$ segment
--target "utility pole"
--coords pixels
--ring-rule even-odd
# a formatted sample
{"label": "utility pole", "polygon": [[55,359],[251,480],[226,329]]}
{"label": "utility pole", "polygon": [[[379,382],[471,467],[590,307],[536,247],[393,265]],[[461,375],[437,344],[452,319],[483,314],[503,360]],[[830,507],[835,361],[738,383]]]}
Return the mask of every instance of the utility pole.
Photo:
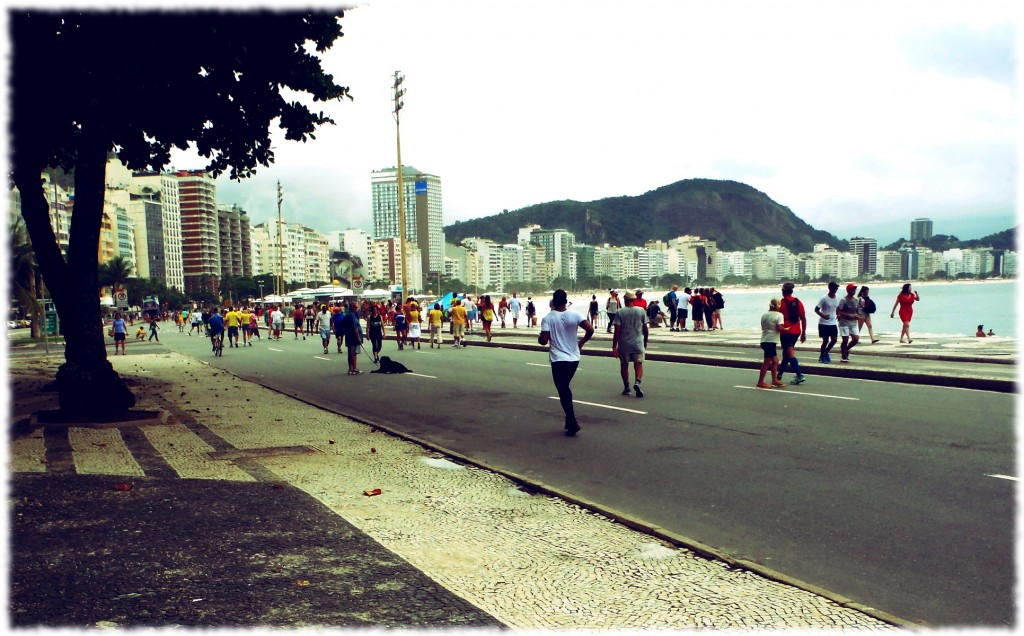
{"label": "utility pole", "polygon": [[283,298],[284,292],[284,265],[283,246],[282,231],[283,227],[282,216],[283,191],[279,180],[277,186],[278,225],[278,243],[279,265],[279,273],[277,281],[277,294]]}
{"label": "utility pole", "polygon": [[400,119],[399,112],[405,104],[400,100],[406,91],[401,87],[404,77],[400,71],[395,71],[393,87],[393,114],[396,124],[397,172],[397,196],[400,242],[401,274],[402,298],[403,303],[408,294],[407,285],[405,212],[403,202],[403,186],[402,177],[403,170],[401,158],[400,133]]}

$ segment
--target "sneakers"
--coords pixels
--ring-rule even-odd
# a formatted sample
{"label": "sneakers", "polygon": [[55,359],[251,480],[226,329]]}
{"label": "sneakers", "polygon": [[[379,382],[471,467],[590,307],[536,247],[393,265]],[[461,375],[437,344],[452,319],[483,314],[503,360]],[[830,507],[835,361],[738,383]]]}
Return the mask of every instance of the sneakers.
{"label": "sneakers", "polygon": [[805,380],[805,378],[803,374],[798,374],[791,383],[795,385],[803,383]]}
{"label": "sneakers", "polygon": [[641,398],[645,395],[644,394],[639,383],[634,383],[633,388],[634,392],[637,398]]}
{"label": "sneakers", "polygon": [[770,389],[773,387],[772,386],[764,382],[759,382],[756,384],[756,388],[766,389]]}
{"label": "sneakers", "polygon": [[849,357],[841,357],[841,363],[849,363],[850,361]]}
{"label": "sneakers", "polygon": [[622,392],[622,395],[628,396],[631,395],[631,391],[629,387],[627,386],[626,388],[625,386]]}
{"label": "sneakers", "polygon": [[575,436],[576,434],[581,428],[577,423],[574,422],[570,424],[566,424],[564,434],[567,436]]}
{"label": "sneakers", "polygon": [[325,353],[323,354],[328,354],[329,352],[327,347],[325,347],[323,352]]}

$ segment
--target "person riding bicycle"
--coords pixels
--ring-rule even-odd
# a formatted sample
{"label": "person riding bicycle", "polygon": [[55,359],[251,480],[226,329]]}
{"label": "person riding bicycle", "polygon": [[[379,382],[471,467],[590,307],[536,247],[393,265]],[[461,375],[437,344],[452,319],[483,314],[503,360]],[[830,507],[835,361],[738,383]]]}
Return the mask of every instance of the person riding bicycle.
{"label": "person riding bicycle", "polygon": [[216,351],[217,345],[215,338],[219,337],[222,343],[225,330],[225,325],[223,316],[219,313],[219,309],[215,307],[212,309],[212,313],[209,319],[208,328],[213,346],[213,350]]}

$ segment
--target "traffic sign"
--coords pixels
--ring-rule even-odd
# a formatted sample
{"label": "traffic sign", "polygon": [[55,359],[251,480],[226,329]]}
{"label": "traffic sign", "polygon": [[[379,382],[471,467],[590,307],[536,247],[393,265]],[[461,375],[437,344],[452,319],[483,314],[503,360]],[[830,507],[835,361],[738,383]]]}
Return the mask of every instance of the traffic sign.
{"label": "traffic sign", "polygon": [[128,307],[127,298],[127,292],[124,290],[116,290],[114,296],[116,306],[121,307]]}
{"label": "traffic sign", "polygon": [[363,285],[363,278],[361,275],[357,275],[351,277],[352,288],[357,291],[362,289]]}

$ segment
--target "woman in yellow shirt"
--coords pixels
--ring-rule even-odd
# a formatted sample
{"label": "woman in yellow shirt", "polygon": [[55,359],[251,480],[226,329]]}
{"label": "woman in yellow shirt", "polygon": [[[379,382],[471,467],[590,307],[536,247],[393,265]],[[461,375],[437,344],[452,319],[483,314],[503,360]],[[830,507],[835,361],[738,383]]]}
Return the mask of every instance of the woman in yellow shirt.
{"label": "woman in yellow shirt", "polygon": [[430,348],[434,347],[435,337],[438,344],[439,349],[443,341],[441,334],[443,315],[440,304],[436,302],[428,314],[428,323],[430,331]]}

